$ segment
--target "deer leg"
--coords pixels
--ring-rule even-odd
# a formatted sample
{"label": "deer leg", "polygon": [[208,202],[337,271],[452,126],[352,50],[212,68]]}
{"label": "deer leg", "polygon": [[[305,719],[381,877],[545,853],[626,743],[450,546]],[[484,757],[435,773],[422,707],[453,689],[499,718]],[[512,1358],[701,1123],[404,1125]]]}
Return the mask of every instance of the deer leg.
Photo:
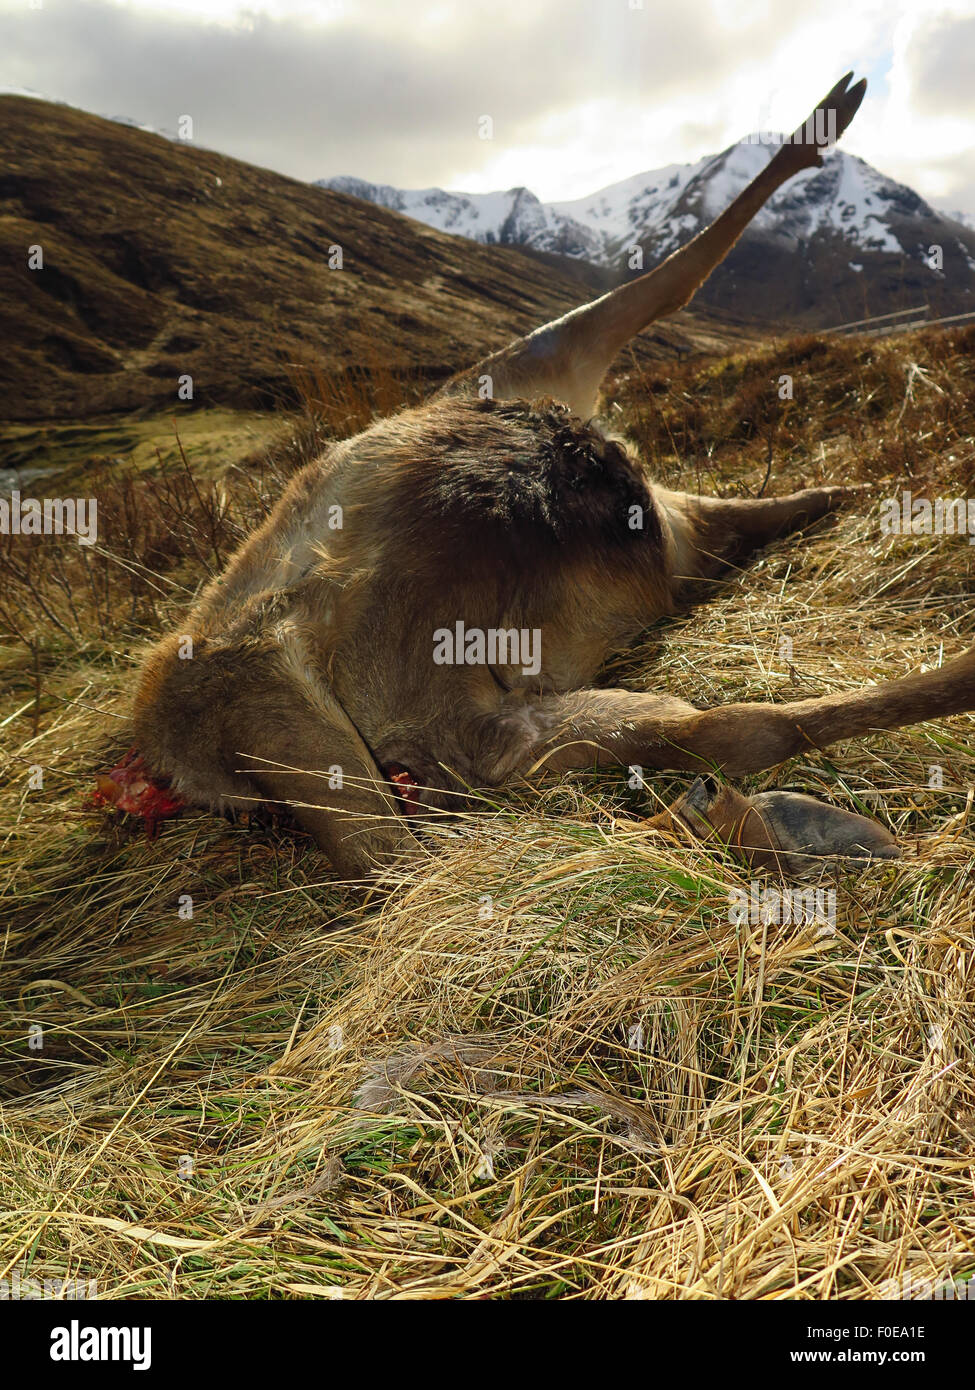
{"label": "deer leg", "polygon": [[853,859],[900,858],[894,837],[878,822],[802,794],[774,791],[747,797],[730,785],[719,786],[713,777],[698,778],[673,806],[646,821],[646,829],[679,835],[685,826],[704,841],[715,839],[735,850],[752,869],[797,877],[806,873],[825,857]]}
{"label": "deer leg", "polygon": [[814,523],[863,491],[860,486],[831,486],[807,489],[780,497],[723,499],[669,491],[654,485],[654,499],[666,515],[675,543],[673,572],[675,601],[689,603],[702,596],[699,582],[715,579],[731,564],[743,561],[749,554],[776,539]]}
{"label": "deer leg", "polygon": [[597,765],[636,765],[663,770],[720,771],[734,777],[765,770],[799,753],[881,729],[892,729],[975,709],[975,649],[971,649],[942,668],[850,692],[782,704],[739,703],[701,710],[673,697],[616,690],[590,690],[530,699],[526,715],[538,730],[524,772],[544,766],[559,770]]}
{"label": "deer leg", "polygon": [[[683,307],[736,243],[742,232],[767,199],[785,182],[803,169],[822,164],[822,151],[845,131],[860,105],[866,88],[865,78],[850,87],[851,72],[830,91],[788,144],[782,144],[767,166],[713,223],[648,273],[542,327],[452,379],[438,394],[457,395],[476,390],[482,377],[490,381],[490,393],[497,399],[550,396],[566,402],[574,413],[585,418],[593,414],[598,388],[608,367],[623,346],[650,323]],[[828,120],[816,119],[821,112]]]}
{"label": "deer leg", "polygon": [[418,845],[405,818],[398,813],[394,792],[347,713],[316,672],[305,648],[294,635],[279,641],[258,632],[239,644],[222,644],[198,637],[193,659],[176,659],[176,638],[163,643],[147,664],[135,711],[136,742],[149,767],[192,804],[249,807],[261,801],[290,808],[301,825],[310,832],[344,878],[358,878]]}

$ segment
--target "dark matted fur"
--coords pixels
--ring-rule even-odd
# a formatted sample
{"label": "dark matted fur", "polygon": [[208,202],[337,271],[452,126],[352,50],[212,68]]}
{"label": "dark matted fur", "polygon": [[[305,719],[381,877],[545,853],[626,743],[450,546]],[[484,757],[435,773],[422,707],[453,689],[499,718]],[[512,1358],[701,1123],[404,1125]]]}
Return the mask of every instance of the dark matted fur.
{"label": "dark matted fur", "polygon": [[[504,543],[541,545],[551,542],[566,545],[623,548],[636,541],[660,544],[662,536],[644,471],[619,441],[607,437],[592,425],[572,416],[567,406],[553,401],[538,402],[485,400],[474,402],[450,401],[433,414],[430,434],[415,436],[410,444],[422,454],[424,467],[410,473],[411,499],[416,508],[427,508],[429,518],[452,522],[466,530],[486,523],[498,532]],[[640,508],[643,530],[626,526],[631,508]]]}

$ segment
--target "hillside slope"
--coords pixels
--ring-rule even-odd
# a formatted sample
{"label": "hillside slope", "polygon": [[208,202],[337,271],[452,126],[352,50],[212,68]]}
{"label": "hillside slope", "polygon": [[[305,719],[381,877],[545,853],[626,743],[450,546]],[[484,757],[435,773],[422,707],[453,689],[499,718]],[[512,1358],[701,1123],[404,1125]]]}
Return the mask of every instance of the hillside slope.
{"label": "hillside slope", "polygon": [[[438,379],[600,291],[599,274],[547,254],[475,245],[346,196],[319,189],[246,163],[63,106],[19,96],[0,97],[0,340],[13,348],[0,359],[0,417],[22,422],[179,406],[176,383],[183,373],[193,377],[194,405],[263,408],[290,398],[294,362],[328,372],[374,366]],[[43,269],[28,269],[29,247],[43,248]],[[329,268],[329,247],[342,247],[342,268]]]}
{"label": "hillside slope", "polygon": [[[189,811],[149,841],[140,825],[85,804],[95,779],[131,745],[130,702],[146,643],[182,622],[191,596],[274,501],[303,455],[250,461],[215,481],[200,475],[190,446],[188,473],[134,475],[124,462],[91,477],[106,543],[89,554],[69,537],[18,537],[0,552],[0,869],[4,952],[0,983],[0,1248],[33,1278],[95,1280],[100,1299],[548,1300],[852,1301],[970,1290],[975,1242],[975,873],[973,715],[809,750],[744,785],[801,791],[882,820],[900,839],[905,859],[825,870],[825,918],[779,910],[779,878],[756,880],[729,846],[654,833],[644,821],[688,786],[690,775],[653,774],[639,791],[623,768],[491,791],[477,812],[429,829],[427,845],[366,902],[338,882],[311,840],[292,828]],[[807,338],[749,355],[693,360],[615,383],[621,422],[665,484],[733,495],[831,482],[874,485],[825,524],[771,545],[694,613],[659,623],[605,671],[609,683],[710,705],[818,697],[937,666],[975,641],[968,536],[882,533],[880,503],[909,487],[917,496],[970,497],[975,483],[975,328],[856,343]],[[780,370],[795,375],[795,399],[782,402],[774,385]],[[761,890],[761,905],[742,922],[734,902]]]}

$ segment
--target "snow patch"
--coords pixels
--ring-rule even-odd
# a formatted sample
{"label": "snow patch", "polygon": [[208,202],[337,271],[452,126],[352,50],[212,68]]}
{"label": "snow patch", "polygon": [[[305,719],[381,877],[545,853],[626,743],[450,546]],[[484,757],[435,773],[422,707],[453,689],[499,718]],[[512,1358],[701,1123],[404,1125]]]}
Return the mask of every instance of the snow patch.
{"label": "snow patch", "polygon": [[[344,176],[318,181],[319,186],[351,194],[403,213],[437,229],[489,243],[518,244],[578,257],[606,265],[618,265],[633,246],[649,240],[655,256],[669,253],[718,215],[765,167],[778,146],[751,137],[692,164],[673,164],[635,175],[581,198],[543,203],[526,187],[479,194],[433,188],[405,190]],[[906,254],[891,223],[936,215],[913,191],[889,179],[856,157],[830,149],[821,167],[803,171],[775,194],[753,219],[755,228],[784,235],[793,241],[809,240],[825,232],[841,236],[853,249],[876,253]]]}

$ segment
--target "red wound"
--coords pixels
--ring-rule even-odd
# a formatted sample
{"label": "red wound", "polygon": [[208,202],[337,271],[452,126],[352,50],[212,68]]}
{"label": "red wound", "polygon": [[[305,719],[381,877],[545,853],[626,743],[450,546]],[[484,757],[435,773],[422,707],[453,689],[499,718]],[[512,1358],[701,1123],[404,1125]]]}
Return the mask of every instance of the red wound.
{"label": "red wound", "polygon": [[141,817],[145,821],[148,838],[155,838],[160,820],[178,815],[186,804],[184,800],[172,792],[164,779],[153,778],[145,766],[142,756],[132,747],[120,764],[107,773],[97,776],[95,790],[85,802],[87,807],[101,807],[112,806],[116,810]]}
{"label": "red wound", "polygon": [[402,765],[394,763],[387,766],[386,773],[388,779],[393,785],[397,797],[401,804],[404,814],[416,814],[421,808],[419,797],[419,785],[415,780],[411,772]]}

